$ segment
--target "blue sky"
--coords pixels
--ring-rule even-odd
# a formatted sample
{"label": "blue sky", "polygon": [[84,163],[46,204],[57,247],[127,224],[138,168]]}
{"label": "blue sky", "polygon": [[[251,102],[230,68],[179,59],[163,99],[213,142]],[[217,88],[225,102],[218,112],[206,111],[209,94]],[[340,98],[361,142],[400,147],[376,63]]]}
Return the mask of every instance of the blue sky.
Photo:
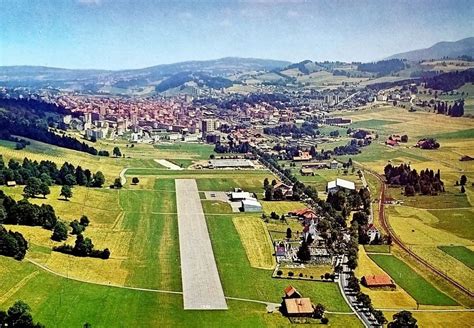
{"label": "blue sky", "polygon": [[266,58],[299,61],[306,59],[319,60],[370,61],[380,59],[395,53],[430,46],[439,41],[451,41],[474,36],[474,0],[443,1],[413,0],[409,1],[359,0],[355,1],[263,0],[194,1],[124,0],[2,0],[0,15],[0,65],[39,65],[72,68],[99,68],[110,69],[137,68],[178,61],[211,59],[229,56]]}

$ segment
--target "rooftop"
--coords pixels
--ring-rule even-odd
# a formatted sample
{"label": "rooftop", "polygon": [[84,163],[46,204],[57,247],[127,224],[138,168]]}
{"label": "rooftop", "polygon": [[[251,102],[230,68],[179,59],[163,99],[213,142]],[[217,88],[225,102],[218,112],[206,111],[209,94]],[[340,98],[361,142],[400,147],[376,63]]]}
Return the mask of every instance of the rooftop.
{"label": "rooftop", "polygon": [[288,315],[295,314],[310,314],[314,312],[313,307],[310,298],[294,298],[290,299],[285,299],[285,303]]}

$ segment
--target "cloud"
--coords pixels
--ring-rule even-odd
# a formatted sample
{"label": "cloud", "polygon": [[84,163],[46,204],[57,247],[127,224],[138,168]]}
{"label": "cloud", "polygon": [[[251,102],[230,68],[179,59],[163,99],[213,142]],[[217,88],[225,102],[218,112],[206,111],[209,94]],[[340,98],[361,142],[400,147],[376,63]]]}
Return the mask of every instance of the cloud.
{"label": "cloud", "polygon": [[293,10],[289,10],[287,13],[287,16],[291,18],[299,17],[300,15],[301,14],[297,11]]}

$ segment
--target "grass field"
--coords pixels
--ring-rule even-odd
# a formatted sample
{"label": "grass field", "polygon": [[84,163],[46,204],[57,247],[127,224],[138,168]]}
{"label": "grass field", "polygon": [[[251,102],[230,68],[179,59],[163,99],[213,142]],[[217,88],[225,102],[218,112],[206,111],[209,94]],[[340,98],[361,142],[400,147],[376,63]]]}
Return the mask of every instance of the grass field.
{"label": "grass field", "polygon": [[[403,308],[407,309],[412,308],[416,308],[416,300],[400,286],[397,284],[396,290],[374,289],[370,289],[361,285],[361,290],[371,297],[373,303],[376,308]],[[366,275],[379,275],[388,274],[370,258],[362,246],[359,247],[358,262],[358,266],[355,271],[355,275],[360,279]],[[392,255],[383,255],[389,257]]]}
{"label": "grass field", "polygon": [[364,245],[364,248],[366,252],[373,253],[390,253],[390,246],[388,245]]}
{"label": "grass field", "polygon": [[437,289],[425,279],[417,273],[401,260],[394,256],[388,255],[379,255],[371,254],[369,256],[372,260],[392,277],[396,283],[409,293],[419,304],[430,305],[457,305],[457,303],[445,294]]}
{"label": "grass field", "polygon": [[[454,326],[457,327],[469,328],[472,327],[472,322],[474,322],[474,313],[470,312],[428,312],[412,312],[413,315],[417,320],[418,327],[435,327],[439,328],[450,327]],[[385,312],[384,310],[384,314],[389,321],[392,321],[393,316],[396,312]]]}
{"label": "grass field", "polygon": [[241,216],[232,218],[235,228],[239,234],[243,246],[245,250],[251,267],[270,270],[275,267],[276,263],[273,253],[273,249],[270,237],[261,218],[253,216]]}
{"label": "grass field", "polygon": [[438,246],[439,249],[453,257],[467,266],[472,269],[474,269],[474,252],[471,250],[463,246]]}
{"label": "grass field", "polygon": [[268,215],[272,212],[274,212],[279,215],[283,215],[282,214],[286,215],[290,211],[302,209],[306,208],[306,205],[304,203],[295,201],[261,201],[264,213]]}

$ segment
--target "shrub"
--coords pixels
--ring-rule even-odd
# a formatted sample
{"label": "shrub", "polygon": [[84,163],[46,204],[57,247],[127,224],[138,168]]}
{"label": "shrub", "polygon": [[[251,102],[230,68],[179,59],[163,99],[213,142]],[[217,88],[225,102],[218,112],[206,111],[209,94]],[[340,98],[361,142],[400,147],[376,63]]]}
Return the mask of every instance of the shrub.
{"label": "shrub", "polygon": [[326,325],[327,324],[329,323],[329,319],[327,317],[323,317],[321,320],[321,323]]}
{"label": "shrub", "polygon": [[291,277],[295,276],[294,275],[294,273],[290,271],[289,273],[288,271],[288,276]]}
{"label": "shrub", "polygon": [[280,276],[284,273],[280,270],[277,271],[277,276]]}

